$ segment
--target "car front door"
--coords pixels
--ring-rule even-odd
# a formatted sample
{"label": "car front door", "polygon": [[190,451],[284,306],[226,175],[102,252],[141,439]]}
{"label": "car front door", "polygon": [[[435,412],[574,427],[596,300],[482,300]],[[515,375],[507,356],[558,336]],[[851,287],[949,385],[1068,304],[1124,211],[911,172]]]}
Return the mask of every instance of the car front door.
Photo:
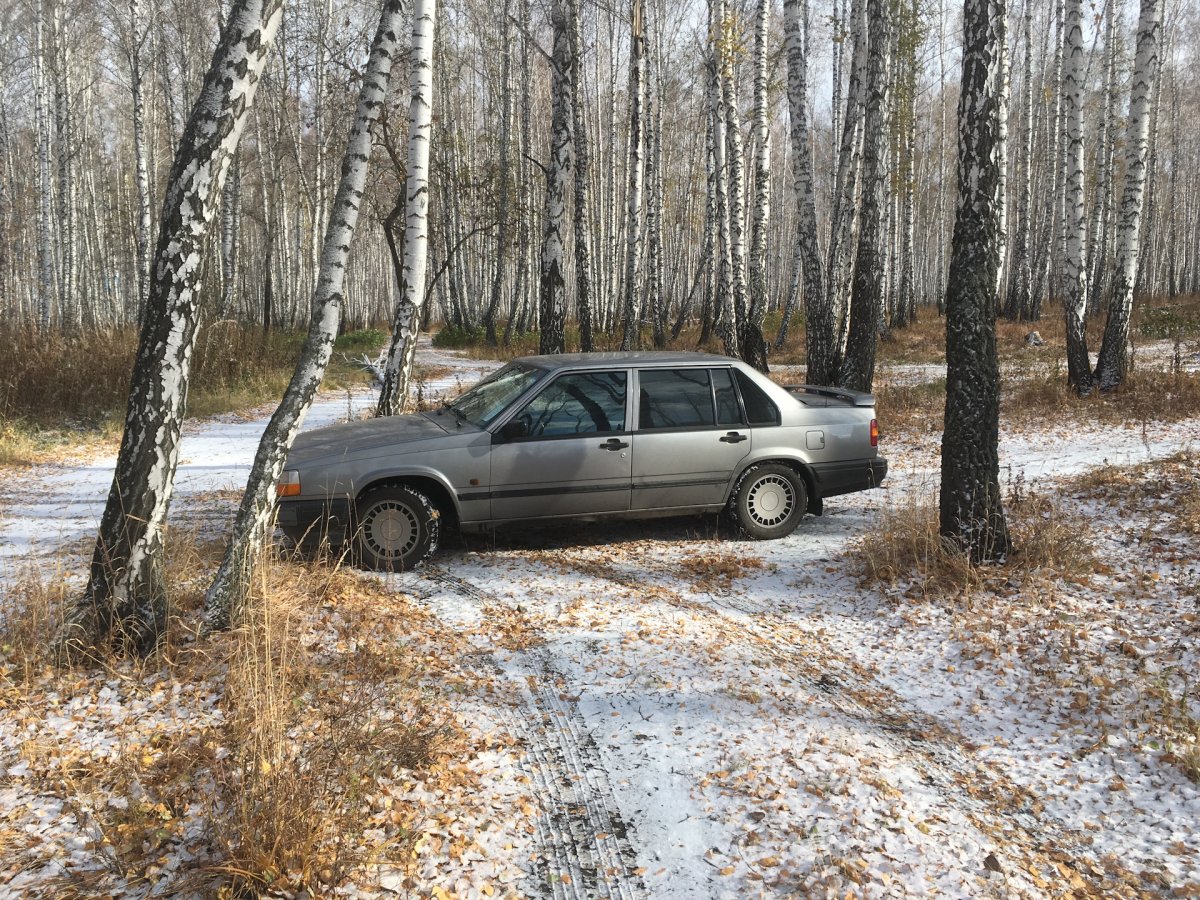
{"label": "car front door", "polygon": [[644,369],[638,372],[637,425],[633,463],[631,509],[662,509],[716,505],[724,501],[727,487],[740,461],[751,451],[751,431],[746,428],[730,370],[724,366],[669,369]]}
{"label": "car front door", "polygon": [[491,506],[493,520],[522,519],[625,511],[629,510],[632,455],[629,428],[629,373],[625,370],[564,373],[549,382],[513,416],[506,417],[494,437],[491,452]]}

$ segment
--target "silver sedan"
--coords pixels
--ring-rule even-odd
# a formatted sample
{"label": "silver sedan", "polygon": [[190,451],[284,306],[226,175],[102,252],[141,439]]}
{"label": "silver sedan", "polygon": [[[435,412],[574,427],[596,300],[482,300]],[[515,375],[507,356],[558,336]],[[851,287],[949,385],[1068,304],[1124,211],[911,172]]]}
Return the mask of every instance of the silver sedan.
{"label": "silver sedan", "polygon": [[278,524],[291,540],[302,545],[351,542],[362,566],[388,570],[411,568],[436,550],[442,526],[477,532],[530,520],[670,516],[724,511],[744,534],[761,540],[789,535],[807,512],[820,514],[824,498],[880,486],[888,466],[878,452],[878,430],[871,395],[837,389],[779,386],[739,360],[703,353],[654,352],[575,354],[528,357],[512,361],[461,396],[434,411],[331,426],[301,435],[292,449],[279,488]]}

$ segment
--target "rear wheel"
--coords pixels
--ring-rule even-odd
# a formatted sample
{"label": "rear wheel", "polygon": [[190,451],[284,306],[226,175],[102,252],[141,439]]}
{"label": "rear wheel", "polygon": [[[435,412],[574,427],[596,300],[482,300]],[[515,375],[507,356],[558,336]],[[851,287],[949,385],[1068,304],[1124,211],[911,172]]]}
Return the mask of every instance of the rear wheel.
{"label": "rear wheel", "polygon": [[783,537],[795,530],[807,508],[807,492],[802,478],[789,467],[777,464],[765,464],[749,469],[739,483],[730,502],[728,513],[742,533],[756,539],[771,539]]}
{"label": "rear wheel", "polygon": [[364,567],[380,571],[402,571],[414,568],[437,549],[440,527],[440,513],[427,495],[407,486],[389,485],[371,489],[364,493],[356,503],[356,549],[359,563]]}

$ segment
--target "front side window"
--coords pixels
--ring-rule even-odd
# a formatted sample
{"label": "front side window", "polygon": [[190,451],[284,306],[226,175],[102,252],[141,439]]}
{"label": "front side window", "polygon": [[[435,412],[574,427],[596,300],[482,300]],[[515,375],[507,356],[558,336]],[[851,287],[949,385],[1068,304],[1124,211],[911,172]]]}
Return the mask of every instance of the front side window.
{"label": "front side window", "polygon": [[525,435],[532,437],[549,437],[569,435],[620,432],[625,430],[626,372],[594,372],[570,374],[557,378],[530,402],[517,418],[525,427]]}

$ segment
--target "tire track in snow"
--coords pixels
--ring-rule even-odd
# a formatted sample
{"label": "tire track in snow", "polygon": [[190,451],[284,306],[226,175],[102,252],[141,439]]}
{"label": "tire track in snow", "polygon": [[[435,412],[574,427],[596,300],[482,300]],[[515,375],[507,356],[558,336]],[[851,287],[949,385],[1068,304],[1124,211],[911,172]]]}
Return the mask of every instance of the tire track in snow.
{"label": "tire track in snow", "polygon": [[[561,693],[556,684],[560,677],[548,652],[540,645],[513,651],[512,658],[502,663],[491,653],[478,655],[493,676],[499,675],[517,686],[521,702],[510,708],[503,721],[528,750],[521,764],[543,808],[536,822],[539,853],[536,881],[532,879],[527,893],[566,900],[602,897],[617,900],[640,900],[647,897],[628,826],[621,814],[598,747],[572,700]],[[454,625],[438,609],[437,599],[450,594],[478,609],[490,606],[513,607],[512,602],[490,593],[436,565],[426,564],[422,569],[388,579],[391,586],[425,602],[449,627]]]}
{"label": "tire track in snow", "polygon": [[[1065,894],[1080,897],[1145,896],[1149,889],[1135,873],[1121,865],[1089,859],[1088,836],[1041,814],[1036,795],[999,772],[993,764],[975,757],[972,746],[938,719],[915,708],[848,659],[831,654],[817,639],[767,607],[730,593],[705,593],[709,604],[674,589],[679,575],[664,564],[643,557],[636,568],[607,560],[575,559],[566,553],[560,559],[582,575],[602,579],[642,595],[650,582],[665,602],[718,619],[726,634],[741,633],[812,694],[822,696],[842,718],[873,733],[882,744],[910,763],[932,788],[961,809],[981,832],[1008,842],[996,850],[1001,856],[1012,856],[1012,848],[1020,848],[1024,863],[1037,862],[1044,875],[1073,882]],[[1025,872],[1029,866],[1010,861],[1009,870]],[[1065,868],[1079,880],[1071,879],[1060,867]],[[997,808],[998,801],[1008,804],[1007,808]]]}

